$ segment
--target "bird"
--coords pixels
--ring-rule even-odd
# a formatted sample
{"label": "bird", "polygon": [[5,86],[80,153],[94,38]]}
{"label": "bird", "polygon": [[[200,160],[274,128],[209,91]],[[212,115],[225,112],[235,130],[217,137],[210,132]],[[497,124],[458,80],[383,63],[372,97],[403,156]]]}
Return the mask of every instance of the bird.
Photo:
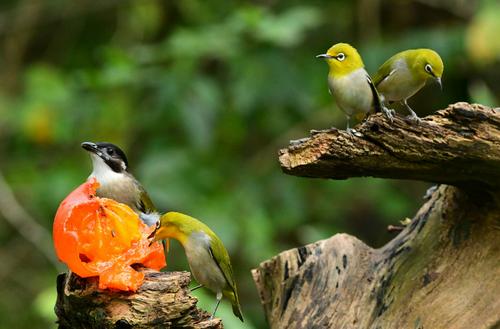
{"label": "bird", "polygon": [[232,305],[233,312],[243,323],[243,318],[235,281],[229,256],[227,251],[219,237],[205,224],[193,217],[177,212],[168,212],[161,216],[160,220],[157,224],[156,228],[149,237],[153,239],[150,243],[167,238],[173,238],[179,241],[183,247],[193,276],[199,285],[192,290],[205,286],[216,294],[216,305],[211,318],[215,316],[218,307],[223,296],[229,299]]}
{"label": "bird", "polygon": [[138,214],[141,220],[149,226],[156,224],[160,217],[158,212],[145,189],[140,183],[128,170],[128,161],[124,152],[117,146],[111,143],[105,142],[82,142],[81,147],[89,152],[92,162],[93,170],[88,178],[94,177],[100,185],[96,192],[96,196],[112,199],[118,202],[128,205],[134,212]]}
{"label": "bird", "polygon": [[316,58],[325,59],[329,67],[328,82],[329,91],[335,99],[338,106],[345,114],[347,118],[347,126],[346,130],[351,134],[350,121],[350,117],[362,115],[365,116],[373,109],[377,112],[383,111],[388,117],[392,119],[392,114],[384,108],[381,105],[378,93],[369,75],[365,69],[362,59],[357,50],[349,44],[345,43],[337,43],[328,49],[326,53],[317,55]]}
{"label": "bird", "polygon": [[407,100],[419,91],[426,83],[430,79],[435,80],[442,89],[442,82],[441,80],[444,68],[443,61],[437,52],[431,49],[422,48],[418,49],[411,49],[400,52],[394,55],[381,65],[374,76],[373,81],[379,93],[383,106],[387,102],[400,102],[410,113],[409,119],[415,122],[419,122],[420,118],[418,116],[408,104]]}

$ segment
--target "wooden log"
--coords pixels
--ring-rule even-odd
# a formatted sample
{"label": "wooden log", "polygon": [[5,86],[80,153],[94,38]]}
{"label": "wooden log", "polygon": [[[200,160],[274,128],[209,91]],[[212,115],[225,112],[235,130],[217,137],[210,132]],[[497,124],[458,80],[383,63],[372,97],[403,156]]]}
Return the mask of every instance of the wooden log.
{"label": "wooden log", "polygon": [[144,269],[146,276],[145,281],[137,292],[98,291],[96,278],[83,279],[72,273],[64,273],[59,275],[57,279],[57,289],[58,295],[55,309],[60,329],[101,329],[112,328],[116,329],[139,328],[193,328],[198,329],[223,328],[221,320],[216,318],[211,320],[208,312],[196,308],[197,299],[190,295],[188,285],[190,281],[190,274],[186,272],[158,272]]}
{"label": "wooden log", "polygon": [[293,175],[322,178],[343,179],[360,176],[413,179],[454,185],[441,185],[434,191],[409,224],[391,242],[379,249],[371,248],[356,238],[345,234],[338,234],[328,239],[284,252],[263,263],[252,271],[269,325],[273,328],[406,329],[489,329],[500,328],[500,156],[500,111],[479,105],[457,103],[424,119],[418,126],[397,117],[392,124],[380,114],[370,116],[358,129],[362,137],[352,136],[343,131],[334,130],[315,134],[280,151],[280,162],[284,172]]}
{"label": "wooden log", "polygon": [[500,328],[500,210],[495,200],[486,194],[480,195],[469,195],[456,188],[442,185],[419,211],[409,226],[383,248],[373,249],[354,237],[344,234],[338,234],[329,239],[284,252],[260,265],[253,273],[270,328],[326,328],[361,329],[420,328],[487,329]]}

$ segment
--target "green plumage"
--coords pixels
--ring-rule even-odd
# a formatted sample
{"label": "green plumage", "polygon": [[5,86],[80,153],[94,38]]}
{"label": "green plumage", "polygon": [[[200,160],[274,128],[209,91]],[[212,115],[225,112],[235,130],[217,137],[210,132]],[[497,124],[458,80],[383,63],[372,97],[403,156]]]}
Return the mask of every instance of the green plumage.
{"label": "green plumage", "polygon": [[221,294],[230,300],[234,314],[243,321],[243,319],[233,272],[228,253],[219,237],[206,225],[200,221],[192,217],[176,212],[169,212],[161,216],[160,225],[156,231],[155,240],[159,240],[167,238],[173,238],[178,240],[184,247],[192,273],[198,283],[208,288],[217,294]]}

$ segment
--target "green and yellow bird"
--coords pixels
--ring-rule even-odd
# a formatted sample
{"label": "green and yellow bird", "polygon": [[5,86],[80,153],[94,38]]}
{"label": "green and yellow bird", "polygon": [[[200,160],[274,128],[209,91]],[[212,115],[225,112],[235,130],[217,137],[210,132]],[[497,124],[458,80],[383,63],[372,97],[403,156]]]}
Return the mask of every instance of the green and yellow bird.
{"label": "green and yellow bird", "polygon": [[347,131],[351,134],[350,123],[350,117],[361,115],[366,116],[372,109],[376,112],[384,111],[384,113],[392,119],[391,113],[382,107],[377,91],[370,77],[366,71],[361,57],[356,49],[347,43],[338,43],[329,48],[325,54],[320,54],[315,57],[325,59],[329,67],[328,81],[329,91],[335,99],[338,106],[345,114],[347,118]]}
{"label": "green and yellow bird", "polygon": [[419,117],[407,103],[407,100],[419,91],[426,83],[429,79],[434,80],[442,87],[441,80],[444,68],[443,62],[438,53],[433,50],[421,48],[423,49],[411,49],[397,53],[382,64],[374,76],[373,81],[379,93],[382,104],[395,102],[399,102],[406,107],[410,114],[409,119],[416,122],[420,121]]}
{"label": "green and yellow bird", "polygon": [[173,238],[179,241],[184,248],[191,271],[193,276],[200,286],[194,289],[204,286],[215,292],[217,302],[212,317],[214,316],[221,300],[223,296],[229,299],[232,305],[233,312],[242,322],[243,319],[232,268],[227,250],[220,239],[207,225],[192,217],[176,212],[169,212],[161,216],[161,217],[154,232],[150,236],[152,242],[169,238]]}

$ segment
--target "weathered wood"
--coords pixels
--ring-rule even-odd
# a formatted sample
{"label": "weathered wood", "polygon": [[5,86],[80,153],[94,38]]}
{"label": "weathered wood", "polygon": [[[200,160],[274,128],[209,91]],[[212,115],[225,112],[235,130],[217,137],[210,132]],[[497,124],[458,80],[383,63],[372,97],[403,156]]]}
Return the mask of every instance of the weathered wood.
{"label": "weathered wood", "polygon": [[298,176],[339,179],[363,176],[410,179],[449,184],[439,186],[417,213],[409,225],[402,230],[396,238],[380,249],[373,249],[354,237],[342,234],[302,247],[284,252],[261,264],[252,272],[271,328],[407,329],[500,329],[500,192],[500,110],[464,103],[458,103],[425,118],[417,125],[406,121],[399,115],[392,124],[381,114],[372,115],[357,128],[361,136],[352,136],[343,131],[334,130],[317,133],[280,151],[280,164],[285,173]]}
{"label": "weathered wood", "polygon": [[461,186],[476,185],[483,187],[500,186],[500,108],[492,109],[481,105],[462,103],[452,104],[446,109],[426,117],[417,125],[407,121],[402,116],[397,116],[392,124],[381,114],[372,115],[356,129],[363,135],[359,137],[353,136],[344,131],[332,130],[313,135],[299,144],[280,150],[279,161],[284,172],[292,175],[322,178],[345,179],[349,177],[369,176],[387,178],[410,179]]}
{"label": "weathered wood", "polygon": [[189,294],[190,273],[186,272],[160,272],[145,270],[146,276],[145,281],[139,290],[135,293],[104,291],[98,291],[96,278],[83,279],[74,274],[60,274],[57,279],[57,287],[58,295],[55,308],[60,329],[101,329],[112,328],[116,329],[137,328],[193,328],[198,329],[223,328],[222,323],[219,319],[210,320],[210,313],[196,308],[197,299]]}
{"label": "weathered wood", "polygon": [[429,201],[423,205],[411,223],[393,240],[381,249],[373,249],[354,237],[343,234],[299,248],[286,251],[260,265],[253,273],[266,315],[271,328],[302,328],[389,329],[395,328],[430,329],[450,328],[457,329],[492,329],[500,327],[500,209],[494,199],[488,194],[470,194],[454,187],[443,185],[434,193]]}

